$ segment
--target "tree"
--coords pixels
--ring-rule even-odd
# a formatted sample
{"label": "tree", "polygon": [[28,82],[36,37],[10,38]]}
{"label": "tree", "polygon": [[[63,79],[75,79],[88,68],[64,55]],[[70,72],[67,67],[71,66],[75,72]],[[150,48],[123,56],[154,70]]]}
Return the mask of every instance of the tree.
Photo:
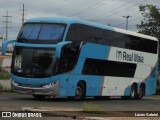
{"label": "tree", "polygon": [[160,9],[153,5],[140,5],[139,8],[139,12],[140,10],[142,17],[143,15],[143,20],[142,20],[140,25],[137,24],[137,28],[139,29],[139,33],[141,33],[153,36],[159,39],[160,41]]}
{"label": "tree", "polygon": [[[139,33],[140,33],[153,36],[157,38],[158,38],[159,42],[160,40],[160,9],[153,5],[140,5],[139,7],[139,11],[140,11],[143,18],[143,20],[142,20],[140,25],[137,24],[137,28],[139,29]],[[160,53],[159,55],[159,71],[160,69]],[[160,46],[160,41],[159,44]],[[160,52],[160,47],[159,50]]]}

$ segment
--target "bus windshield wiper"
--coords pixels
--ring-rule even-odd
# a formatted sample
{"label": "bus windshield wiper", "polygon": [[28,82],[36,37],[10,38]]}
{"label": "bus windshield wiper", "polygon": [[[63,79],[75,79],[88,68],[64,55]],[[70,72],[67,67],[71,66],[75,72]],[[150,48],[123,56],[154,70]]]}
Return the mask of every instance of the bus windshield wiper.
{"label": "bus windshield wiper", "polygon": [[18,41],[25,43],[27,42],[27,39],[25,38],[18,38]]}

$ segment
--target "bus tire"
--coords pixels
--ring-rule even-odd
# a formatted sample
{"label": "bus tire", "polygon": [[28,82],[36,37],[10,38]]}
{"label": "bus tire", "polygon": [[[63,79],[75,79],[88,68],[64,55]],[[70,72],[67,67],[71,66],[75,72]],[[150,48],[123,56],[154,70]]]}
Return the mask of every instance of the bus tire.
{"label": "bus tire", "polygon": [[138,99],[142,99],[145,94],[145,86],[143,85],[141,85],[140,88],[138,95]]}
{"label": "bus tire", "polygon": [[137,89],[135,84],[133,84],[131,88],[130,97],[130,99],[135,100],[137,97]]}
{"label": "bus tire", "polygon": [[34,95],[33,93],[33,97],[37,99],[43,99],[47,96],[43,95]]}
{"label": "bus tire", "polygon": [[81,100],[85,99],[86,94],[86,90],[85,85],[81,82],[80,81],[77,85],[76,89],[75,98],[74,96],[75,100]]}

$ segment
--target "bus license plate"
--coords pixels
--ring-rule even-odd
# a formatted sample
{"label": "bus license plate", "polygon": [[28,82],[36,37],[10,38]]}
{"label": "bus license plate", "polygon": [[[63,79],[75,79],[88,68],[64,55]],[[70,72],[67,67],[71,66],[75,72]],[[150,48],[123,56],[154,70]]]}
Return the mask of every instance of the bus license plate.
{"label": "bus license plate", "polygon": [[26,93],[34,93],[34,91],[32,90],[28,90],[30,89],[26,90]]}

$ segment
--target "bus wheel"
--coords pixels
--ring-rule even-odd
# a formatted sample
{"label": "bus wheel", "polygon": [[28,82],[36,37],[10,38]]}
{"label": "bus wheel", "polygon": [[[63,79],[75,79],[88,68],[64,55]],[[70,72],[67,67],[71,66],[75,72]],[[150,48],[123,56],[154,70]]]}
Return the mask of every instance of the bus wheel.
{"label": "bus wheel", "polygon": [[130,97],[132,100],[136,99],[137,95],[137,92],[136,85],[132,85],[131,90]]}
{"label": "bus wheel", "polygon": [[37,99],[43,99],[47,96],[43,95],[34,95],[33,93],[33,97]]}
{"label": "bus wheel", "polygon": [[144,85],[141,85],[140,88],[138,95],[138,99],[142,99],[145,94],[145,89]]}
{"label": "bus wheel", "polygon": [[79,82],[76,88],[75,100],[83,100],[85,97],[86,92],[85,85],[81,82]]}

